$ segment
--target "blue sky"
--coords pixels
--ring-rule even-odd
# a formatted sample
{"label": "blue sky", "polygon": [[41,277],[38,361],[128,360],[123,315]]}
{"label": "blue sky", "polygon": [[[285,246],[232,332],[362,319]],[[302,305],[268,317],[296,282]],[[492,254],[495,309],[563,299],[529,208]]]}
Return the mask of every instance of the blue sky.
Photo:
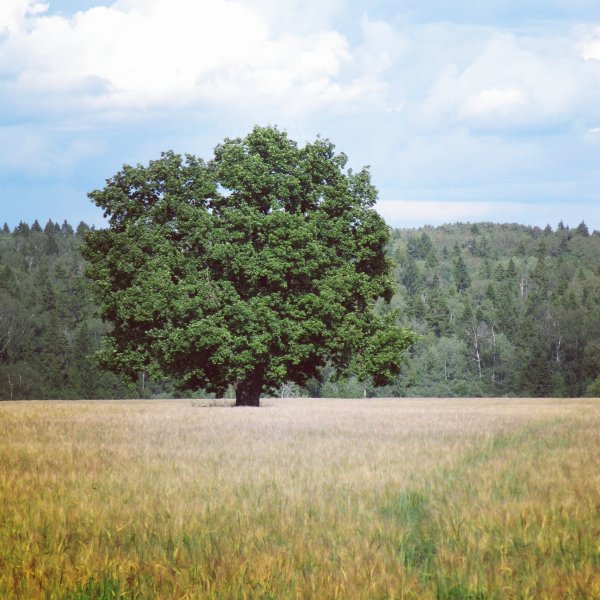
{"label": "blue sky", "polygon": [[600,229],[600,3],[596,0],[455,0],[363,0],[83,0],[0,0],[0,223],[51,219],[102,224],[102,216],[87,198],[87,192],[102,186],[124,163],[144,163],[168,149],[207,157],[225,136],[244,136],[254,124],[276,124],[301,143],[320,134],[331,139],[356,168],[369,163],[379,195],[378,209],[392,226],[488,221],[555,226],[561,220],[574,227],[583,219],[591,229]]}

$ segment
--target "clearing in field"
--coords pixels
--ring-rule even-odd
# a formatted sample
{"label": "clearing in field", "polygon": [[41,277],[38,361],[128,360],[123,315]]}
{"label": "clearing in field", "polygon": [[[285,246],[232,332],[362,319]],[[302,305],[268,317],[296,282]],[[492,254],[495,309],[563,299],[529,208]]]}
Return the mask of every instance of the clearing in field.
{"label": "clearing in field", "polygon": [[296,400],[266,400],[264,409],[195,407],[188,401],[66,402],[1,403],[0,407],[0,598],[472,598],[600,598],[600,403],[596,400],[445,399],[439,400]]}

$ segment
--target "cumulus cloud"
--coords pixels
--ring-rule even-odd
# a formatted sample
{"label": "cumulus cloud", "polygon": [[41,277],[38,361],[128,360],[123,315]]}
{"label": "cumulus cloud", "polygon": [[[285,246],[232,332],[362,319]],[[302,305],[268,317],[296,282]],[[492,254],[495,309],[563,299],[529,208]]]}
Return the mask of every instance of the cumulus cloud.
{"label": "cumulus cloud", "polygon": [[[581,96],[589,97],[590,85],[600,85],[600,68],[586,64],[600,61],[600,34],[593,27],[575,33],[575,40],[567,34],[551,37],[510,33],[494,27],[448,23],[422,24],[371,18],[354,10],[343,0],[289,0],[277,4],[266,0],[119,0],[68,16],[48,12],[49,5],[31,0],[1,0],[0,15],[0,93],[18,111],[39,111],[40,104],[57,111],[90,111],[200,108],[204,105],[241,111],[261,108],[277,115],[319,111],[405,111],[420,127],[443,128],[454,125],[498,129],[564,122],[581,108]],[[351,41],[335,26],[351,14],[360,34]]]}
{"label": "cumulus cloud", "polygon": [[0,161],[2,172],[79,173],[110,173],[123,161],[144,161],[166,147],[203,154],[226,135],[240,135],[255,122],[271,122],[286,128],[297,139],[313,139],[318,132],[330,137],[359,165],[369,162],[382,197],[456,201],[436,208],[459,215],[482,215],[471,201],[479,197],[494,201],[573,197],[597,200],[594,190],[600,189],[596,166],[600,149],[600,18],[596,0],[551,0],[542,7],[533,0],[447,3],[440,0],[358,3],[345,0],[97,0],[104,5],[70,14],[59,12],[60,0],[0,0],[0,140],[5,142]]}
{"label": "cumulus cloud", "polygon": [[4,0],[0,7],[0,31],[5,35],[10,32],[15,30],[22,26],[26,17],[46,12],[48,5],[41,2],[33,2],[30,0]]}
{"label": "cumulus cloud", "polygon": [[[240,106],[268,104],[284,106],[292,110],[367,101],[378,84],[360,74],[345,81],[339,78],[343,68],[352,58],[346,38],[333,29],[314,28],[309,32],[298,32],[272,27],[278,18],[277,10],[270,14],[256,3],[227,0],[197,2],[190,0],[119,0],[108,7],[97,7],[68,17],[44,14],[47,6],[26,0],[3,0],[0,16],[0,27],[9,32],[0,43],[0,70],[12,78],[9,88],[13,94],[60,94],[66,101],[83,102],[87,108],[143,108],[157,106],[177,107],[202,102]],[[318,14],[316,2],[312,12]]]}
{"label": "cumulus cloud", "polygon": [[505,88],[491,87],[482,90],[473,94],[466,99],[463,109],[466,115],[472,115],[476,117],[497,116],[507,116],[527,105],[527,99],[523,91],[518,89],[509,87]]}
{"label": "cumulus cloud", "polygon": [[600,27],[593,27],[589,28],[580,28],[582,38],[579,47],[582,58],[587,61],[600,61]]}
{"label": "cumulus cloud", "polygon": [[479,51],[471,56],[470,60],[459,66],[451,63],[443,68],[421,107],[420,114],[424,120],[430,119],[437,125],[442,119],[447,123],[458,123],[469,127],[499,130],[524,127],[554,126],[569,120],[579,110],[581,101],[588,101],[590,86],[600,81],[600,71],[594,74],[584,72],[582,63],[569,40],[554,40],[553,50],[544,47],[544,42],[503,32],[491,32]]}

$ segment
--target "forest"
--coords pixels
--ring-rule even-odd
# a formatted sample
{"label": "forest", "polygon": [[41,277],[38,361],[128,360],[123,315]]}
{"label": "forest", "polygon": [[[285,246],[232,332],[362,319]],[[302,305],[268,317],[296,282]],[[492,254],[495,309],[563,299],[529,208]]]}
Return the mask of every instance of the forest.
{"label": "forest", "polygon": [[[388,256],[394,261],[397,291],[389,306],[381,302],[380,311],[395,310],[400,324],[414,330],[420,338],[412,348],[400,374],[390,386],[374,387],[370,381],[337,380],[326,367],[321,381],[313,380],[303,389],[291,384],[273,392],[285,396],[354,397],[358,396],[469,397],[503,396],[554,397],[600,396],[600,231],[590,232],[584,222],[574,229],[560,223],[554,228],[549,225],[544,229],[513,224],[476,223],[392,230]],[[89,225],[47,222],[43,228],[36,220],[32,225],[22,222],[12,231],[6,223],[0,231],[0,399],[72,399],[204,396],[203,390],[178,390],[168,380],[149,381],[143,372],[133,385],[99,369],[92,359],[110,325],[100,321],[91,284],[85,277],[85,262],[79,250]]]}

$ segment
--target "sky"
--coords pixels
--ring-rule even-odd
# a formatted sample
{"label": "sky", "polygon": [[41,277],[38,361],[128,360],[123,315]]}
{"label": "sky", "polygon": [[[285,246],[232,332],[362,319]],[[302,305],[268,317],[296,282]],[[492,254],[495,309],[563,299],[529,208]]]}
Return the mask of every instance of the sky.
{"label": "sky", "polygon": [[254,125],[276,125],[302,144],[320,135],[330,139],[356,169],[368,164],[379,193],[377,208],[390,225],[398,227],[487,221],[556,227],[559,221],[575,228],[581,221],[600,231],[600,1],[589,0],[313,0],[0,0],[0,223],[63,221],[103,226],[102,212],[86,197],[126,164],[147,163],[168,149],[209,159],[215,146],[226,137],[245,136]]}

